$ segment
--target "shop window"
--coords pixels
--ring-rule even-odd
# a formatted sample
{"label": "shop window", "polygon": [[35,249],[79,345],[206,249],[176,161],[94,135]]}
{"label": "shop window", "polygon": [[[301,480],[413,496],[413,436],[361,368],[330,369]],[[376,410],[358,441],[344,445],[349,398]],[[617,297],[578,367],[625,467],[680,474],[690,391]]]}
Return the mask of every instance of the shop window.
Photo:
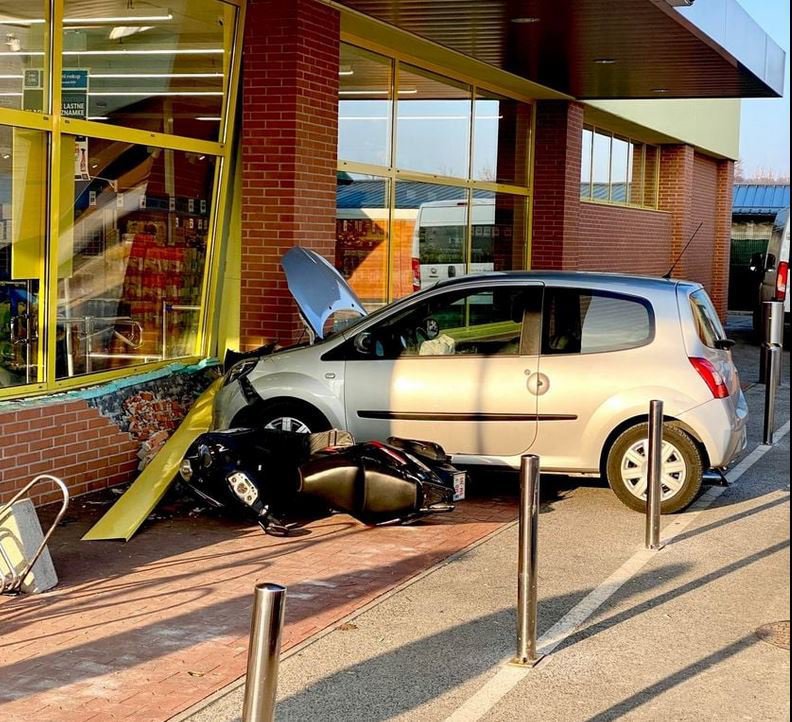
{"label": "shop window", "polygon": [[[388,180],[382,177],[340,172],[337,176],[336,246],[335,265],[366,307],[370,310],[387,302],[388,294],[387,288],[389,208]],[[399,251],[402,239],[400,235],[393,251],[399,263],[402,255]]]}
{"label": "shop window", "polygon": [[392,104],[392,60],[342,43],[340,54],[339,77],[338,130],[338,157],[348,161],[380,165],[390,165],[390,151]]}
{"label": "shop window", "polygon": [[128,6],[122,9],[117,5],[102,6],[83,0],[68,0],[64,3],[62,103],[64,115],[193,138],[217,140],[227,92],[230,52],[235,31],[236,7],[218,0],[173,0],[162,7],[153,5]]}
{"label": "shop window", "polygon": [[584,126],[582,133],[580,196],[582,200],[587,200],[651,208],[657,208],[658,165],[659,147],[616,135],[605,130]]}
{"label": "shop window", "polygon": [[0,108],[8,108],[44,112],[48,112],[48,80],[47,76],[48,60],[48,26],[47,20],[49,3],[34,0],[27,3],[0,1],[0,32],[4,41],[0,46]]}
{"label": "shop window", "polygon": [[39,131],[0,126],[0,389],[37,382],[40,370],[39,353],[39,296],[46,223],[46,135]]}
{"label": "shop window", "polygon": [[411,66],[401,65],[397,85],[397,151],[396,166],[400,169],[451,177],[467,178],[469,174],[471,115],[471,90],[468,86]]}
{"label": "shop window", "polygon": [[191,355],[196,352],[215,163],[213,156],[113,141],[63,135],[62,142],[61,195],[71,209],[63,216],[59,236],[58,303],[56,373],[58,378]]}

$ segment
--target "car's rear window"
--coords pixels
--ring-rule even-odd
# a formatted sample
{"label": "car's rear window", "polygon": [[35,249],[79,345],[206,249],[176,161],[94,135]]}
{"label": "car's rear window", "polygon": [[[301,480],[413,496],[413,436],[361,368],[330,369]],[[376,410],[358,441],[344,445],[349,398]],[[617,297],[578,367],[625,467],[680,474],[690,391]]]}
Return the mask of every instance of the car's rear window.
{"label": "car's rear window", "polygon": [[690,301],[699,338],[706,346],[714,348],[716,340],[725,338],[725,333],[711,300],[704,289],[700,289],[690,295]]}
{"label": "car's rear window", "polygon": [[634,348],[650,343],[654,333],[654,323],[650,304],[644,299],[604,292],[570,288],[548,288],[545,298],[542,354],[579,354],[607,352]]}

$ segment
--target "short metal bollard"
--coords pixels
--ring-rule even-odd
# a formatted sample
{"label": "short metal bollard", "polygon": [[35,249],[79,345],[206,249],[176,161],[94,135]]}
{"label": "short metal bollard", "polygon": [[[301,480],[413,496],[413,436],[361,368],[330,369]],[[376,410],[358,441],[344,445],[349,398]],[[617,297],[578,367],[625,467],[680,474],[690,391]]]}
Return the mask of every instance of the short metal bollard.
{"label": "short metal bollard", "polygon": [[778,387],[780,383],[782,358],[783,324],[784,309],[781,301],[768,301],[763,303],[763,340],[762,351],[764,362],[765,402],[763,440],[765,445],[772,445],[775,427],[775,406]]}
{"label": "short metal bollard", "polygon": [[663,403],[660,399],[650,401],[647,472],[646,520],[645,539],[645,548],[658,551],[662,546],[660,542],[660,521],[662,496],[661,481],[661,470],[663,435]]}
{"label": "short metal bollard", "polygon": [[537,655],[536,646],[537,622],[537,558],[539,495],[540,484],[539,473],[539,457],[535,455],[525,455],[521,456],[518,567],[517,647],[517,655],[510,663],[522,666],[535,666],[540,660],[542,655]]}
{"label": "short metal bollard", "polygon": [[271,722],[274,718],[281,639],[285,607],[286,587],[271,583],[261,583],[256,585],[249,643],[247,671],[242,719],[245,722]]}

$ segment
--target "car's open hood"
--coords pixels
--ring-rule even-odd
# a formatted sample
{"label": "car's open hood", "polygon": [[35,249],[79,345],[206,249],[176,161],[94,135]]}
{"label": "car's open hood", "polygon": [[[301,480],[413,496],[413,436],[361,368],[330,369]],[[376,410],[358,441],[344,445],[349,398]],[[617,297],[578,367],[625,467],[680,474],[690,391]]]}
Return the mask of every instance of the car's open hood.
{"label": "car's open hood", "polygon": [[333,314],[342,311],[354,312],[363,316],[367,315],[359,299],[336,269],[324,258],[316,252],[297,246],[284,253],[281,263],[286,276],[289,289],[299,307],[303,320],[317,338],[323,338],[325,333],[324,326],[329,317]]}

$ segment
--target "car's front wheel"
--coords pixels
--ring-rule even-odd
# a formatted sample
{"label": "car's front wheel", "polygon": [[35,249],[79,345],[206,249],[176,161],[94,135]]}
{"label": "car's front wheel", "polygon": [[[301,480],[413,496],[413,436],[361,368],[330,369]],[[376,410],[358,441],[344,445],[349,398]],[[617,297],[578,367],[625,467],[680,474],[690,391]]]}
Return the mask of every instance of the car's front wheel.
{"label": "car's front wheel", "polygon": [[[663,440],[661,456],[661,513],[673,513],[685,509],[697,496],[701,488],[704,466],[701,452],[689,435],[680,429],[665,424],[663,431]],[[648,424],[644,423],[631,427],[620,434],[611,445],[607,458],[606,469],[608,483],[616,495],[625,505],[637,511],[645,511],[648,474]]]}
{"label": "car's front wheel", "polygon": [[317,410],[306,404],[283,402],[278,402],[267,407],[256,421],[255,425],[266,429],[302,433],[314,433],[329,430],[331,426],[327,419]]}

